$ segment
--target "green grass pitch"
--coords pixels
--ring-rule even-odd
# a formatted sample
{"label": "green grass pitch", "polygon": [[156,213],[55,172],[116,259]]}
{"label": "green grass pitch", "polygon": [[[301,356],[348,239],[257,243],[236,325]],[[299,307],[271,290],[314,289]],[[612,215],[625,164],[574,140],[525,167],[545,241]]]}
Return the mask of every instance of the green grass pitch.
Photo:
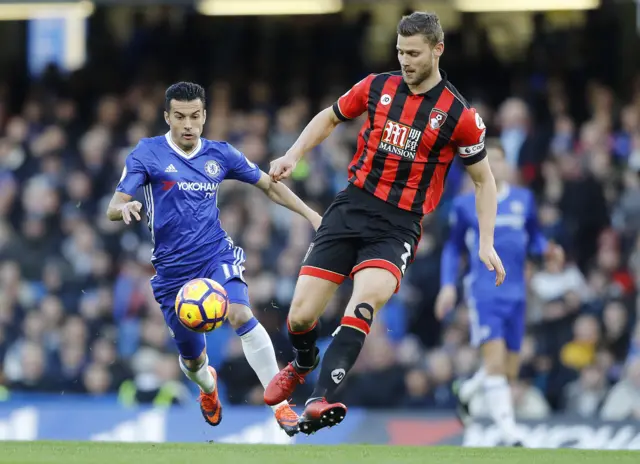
{"label": "green grass pitch", "polygon": [[196,444],[132,444],[85,442],[43,442],[0,442],[0,464],[180,464],[184,463],[287,464],[353,464],[357,463],[376,464],[487,464],[491,463],[526,464],[638,464],[640,453],[632,451],[599,451],[566,449],[560,450],[515,449],[507,448],[409,447],[367,445],[317,446],[302,445],[288,446]]}

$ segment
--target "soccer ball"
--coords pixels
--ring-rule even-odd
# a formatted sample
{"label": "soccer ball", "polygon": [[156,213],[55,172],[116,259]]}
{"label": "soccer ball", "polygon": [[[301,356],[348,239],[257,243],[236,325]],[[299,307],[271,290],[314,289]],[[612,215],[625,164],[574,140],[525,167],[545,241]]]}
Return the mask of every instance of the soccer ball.
{"label": "soccer ball", "polygon": [[222,326],[227,317],[229,304],[227,294],[224,288],[218,283],[210,279],[202,278],[197,278],[186,283],[180,290],[176,298],[175,307],[176,313],[181,323],[188,329],[196,332],[203,333],[210,332]]}

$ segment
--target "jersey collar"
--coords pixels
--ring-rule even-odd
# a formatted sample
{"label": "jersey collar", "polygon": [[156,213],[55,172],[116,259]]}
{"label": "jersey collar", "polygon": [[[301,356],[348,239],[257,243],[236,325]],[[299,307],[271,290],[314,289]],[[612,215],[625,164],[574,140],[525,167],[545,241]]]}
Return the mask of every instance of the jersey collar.
{"label": "jersey collar", "polygon": [[423,93],[417,94],[413,94],[406,83],[403,78],[400,87],[406,94],[424,97],[437,99],[445,87],[447,83],[447,73],[441,69],[439,69],[441,77],[441,81],[429,90]]}
{"label": "jersey collar", "polygon": [[180,156],[187,159],[191,159],[197,155],[201,151],[202,147],[202,139],[198,138],[197,144],[195,148],[192,152],[188,154],[181,149],[180,147],[175,144],[171,137],[170,131],[165,134],[166,141],[172,149]]}

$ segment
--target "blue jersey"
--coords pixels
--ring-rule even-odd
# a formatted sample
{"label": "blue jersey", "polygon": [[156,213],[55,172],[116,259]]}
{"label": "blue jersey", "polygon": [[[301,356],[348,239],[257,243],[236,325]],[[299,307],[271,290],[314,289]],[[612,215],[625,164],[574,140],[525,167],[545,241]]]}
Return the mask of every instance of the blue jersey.
{"label": "blue jersey", "polygon": [[218,255],[233,248],[233,243],[221,226],[217,203],[218,189],[223,179],[233,179],[252,184],[257,183],[261,175],[261,170],[241,153],[228,143],[201,139],[191,154],[187,154],[172,141],[169,133],[163,136],[142,139],[126,160],[122,176],[116,190],[133,196],[139,188],[143,188],[148,224],[154,246],[152,262],[159,277],[170,280],[193,275],[214,262]]}
{"label": "blue jersey", "polygon": [[470,268],[465,281],[469,297],[476,301],[498,301],[524,302],[526,293],[525,270],[526,259],[529,254],[540,255],[546,250],[547,241],[539,229],[535,202],[532,193],[527,189],[508,185],[498,196],[498,202],[494,241],[494,246],[504,265],[506,272],[506,279],[500,287],[495,287],[495,274],[487,270],[478,257],[479,245],[479,232],[474,193],[459,195],[454,201],[450,217],[450,235],[443,251],[441,265],[441,285],[456,284],[461,254],[469,252]]}

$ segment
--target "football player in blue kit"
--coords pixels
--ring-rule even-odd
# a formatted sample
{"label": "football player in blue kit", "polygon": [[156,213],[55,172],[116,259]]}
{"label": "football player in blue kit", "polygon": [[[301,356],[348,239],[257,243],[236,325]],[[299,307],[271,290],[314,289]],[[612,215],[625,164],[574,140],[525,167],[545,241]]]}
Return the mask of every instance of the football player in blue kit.
{"label": "football player in blue kit", "polygon": [[509,381],[517,379],[520,366],[519,353],[525,330],[526,292],[525,266],[528,255],[544,256],[548,259],[564,260],[564,253],[560,247],[548,241],[539,230],[536,205],[530,190],[507,183],[511,172],[506,160],[504,151],[498,141],[486,140],[487,153],[498,188],[498,205],[495,229],[495,249],[502,258],[508,275],[501,287],[495,287],[495,277],[478,258],[478,224],[475,208],[475,198],[473,192],[460,195],[454,201],[450,220],[451,230],[441,258],[441,289],[436,302],[436,316],[441,319],[455,306],[457,299],[456,283],[459,272],[460,257],[467,252],[469,256],[469,272],[463,281],[470,313],[471,345],[480,346],[483,365],[472,378],[460,384],[456,391],[459,402],[458,412],[462,421],[466,424],[470,422],[469,404],[473,396],[483,390],[490,407],[492,418],[500,430],[504,444],[511,446],[522,446],[523,439],[517,433]]}
{"label": "football player in blue kit", "polygon": [[[272,342],[264,327],[255,319],[250,308],[248,289],[243,277],[244,250],[236,246],[221,226],[217,201],[218,189],[222,180],[231,179],[258,186],[273,201],[307,218],[316,230],[322,217],[312,210],[282,183],[276,183],[230,144],[200,138],[206,118],[204,89],[198,84],[179,82],[166,90],[164,117],[171,130],[165,135],[141,140],[135,149],[128,155],[120,181],[109,205],[107,215],[112,220],[123,220],[126,224],[141,219],[142,203],[132,200],[139,187],[143,189],[148,225],[154,245],[151,261],[157,273],[151,279],[152,290],[179,351],[180,367],[186,376],[200,387],[200,407],[206,422],[213,426],[218,425],[222,417],[215,370],[209,364],[205,346],[205,335],[189,331],[179,321],[174,309],[175,298],[180,288],[191,279],[201,277],[210,278],[223,285],[228,295],[230,304],[228,315],[229,322],[241,338],[245,357],[265,387],[279,371]],[[286,401],[272,407],[280,427],[291,437],[298,432],[298,417]]]}

